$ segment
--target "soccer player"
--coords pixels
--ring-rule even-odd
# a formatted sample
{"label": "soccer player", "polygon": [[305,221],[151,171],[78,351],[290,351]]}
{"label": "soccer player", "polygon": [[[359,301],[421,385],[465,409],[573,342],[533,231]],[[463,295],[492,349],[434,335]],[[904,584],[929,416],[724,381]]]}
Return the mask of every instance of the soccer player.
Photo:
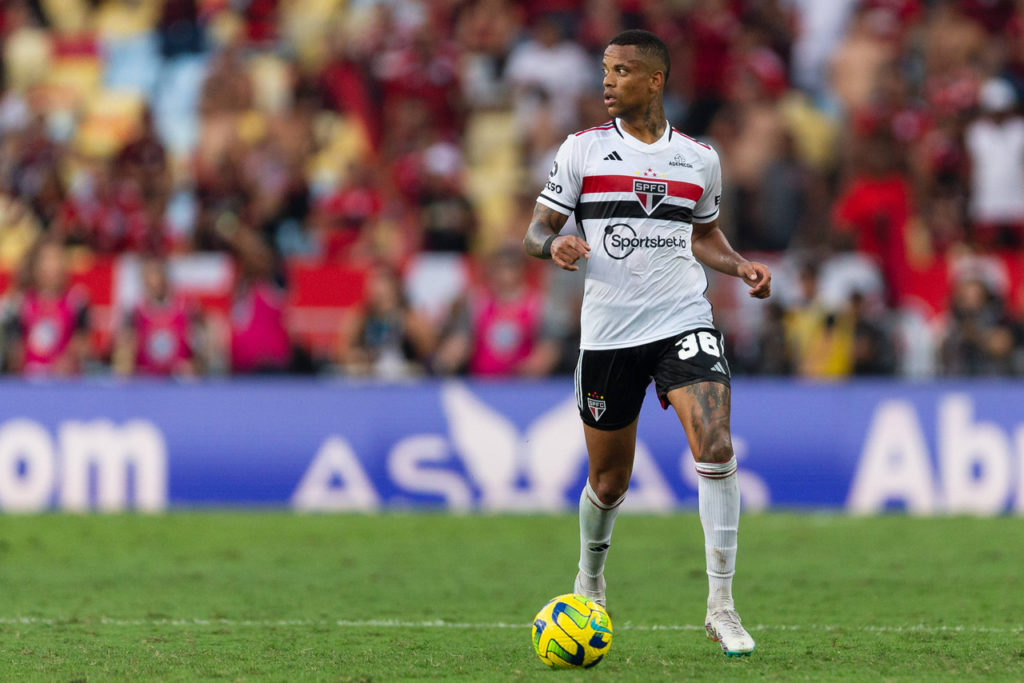
{"label": "soccer player", "polygon": [[[604,103],[613,120],[567,137],[558,152],[523,242],[528,253],[574,271],[581,258],[586,260],[580,353],[575,375],[575,389],[589,456],[589,475],[579,503],[581,554],[573,591],[605,604],[604,565],[617,512],[625,497],[632,470],[638,418],[647,385],[653,379],[664,409],[672,405],[687,435],[699,477],[699,511],[704,530],[709,591],[705,626],[709,637],[720,643],[726,655],[748,655],[756,647],[734,608],[731,587],[735,566],[740,500],[730,430],[730,371],[723,353],[722,335],[713,327],[711,305],[703,295],[708,281],[700,263],[745,281],[753,298],[769,297],[771,276],[768,266],[746,260],[732,249],[717,223],[721,190],[721,169],[716,151],[672,128],[664,116],[663,91],[670,67],[667,48],[655,34],[631,29],[613,38],[602,59]],[[559,234],[569,214],[575,212],[580,234]]]}

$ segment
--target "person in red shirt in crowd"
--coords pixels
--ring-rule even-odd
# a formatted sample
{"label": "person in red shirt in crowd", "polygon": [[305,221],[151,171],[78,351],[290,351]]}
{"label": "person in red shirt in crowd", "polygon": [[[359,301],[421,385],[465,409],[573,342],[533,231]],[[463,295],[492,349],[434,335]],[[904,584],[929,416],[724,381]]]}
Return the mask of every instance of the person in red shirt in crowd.
{"label": "person in red shirt in crowd", "polygon": [[370,79],[367,67],[353,54],[354,50],[340,34],[329,38],[329,57],[317,79],[317,90],[327,107],[339,113],[354,117],[362,123],[375,149],[379,145],[381,137],[381,124],[380,109],[371,92]]}
{"label": "person in red shirt in crowd", "polygon": [[97,165],[81,177],[87,179],[80,188],[68,193],[61,204],[53,226],[63,237],[67,244],[84,246],[95,252],[112,253],[165,248],[169,246],[162,214],[165,198],[159,195],[147,201],[139,175],[126,173],[119,161],[117,166],[105,163]]}
{"label": "person in red shirt in crowd", "polygon": [[348,260],[366,249],[372,226],[379,218],[384,206],[384,200],[378,185],[373,166],[355,161],[350,167],[348,181],[317,202],[312,215],[313,230],[321,245],[325,259],[332,262]]}
{"label": "person in red shirt in crowd", "polygon": [[732,0],[702,0],[686,15],[685,28],[681,44],[670,38],[669,42],[682,49],[678,57],[682,64],[680,75],[686,71],[689,78],[688,93],[691,103],[682,129],[695,136],[704,135],[714,116],[725,100],[735,45],[741,34],[741,26],[737,4]]}
{"label": "person in red shirt in crowd", "polygon": [[452,331],[442,343],[435,357],[434,369],[443,375],[466,369],[474,376],[543,376],[549,374],[559,360],[559,343],[547,318],[542,292],[529,284],[523,256],[518,248],[506,246],[496,251],[487,264],[485,285],[472,292],[456,313]]}
{"label": "person in red shirt in crowd", "polygon": [[136,374],[152,376],[192,376],[196,374],[196,360],[193,348],[194,331],[198,321],[197,312],[191,309],[183,298],[175,295],[170,285],[166,263],[161,257],[151,254],[143,257],[140,268],[144,296],[126,317],[117,335],[114,362],[115,370],[123,374]]}
{"label": "person in red shirt in crowd", "polygon": [[834,206],[834,226],[840,246],[851,247],[873,258],[881,269],[887,285],[889,305],[898,304],[909,283],[910,271],[907,253],[907,232],[912,210],[912,190],[906,174],[898,170],[897,146],[886,132],[876,132],[869,135],[858,144],[855,163],[859,169],[852,177]]}
{"label": "person in red shirt in crowd", "polygon": [[79,374],[90,355],[88,302],[84,293],[79,288],[69,286],[66,257],[63,244],[55,238],[43,237],[34,245],[27,258],[22,290],[11,303],[10,312],[4,326],[7,340],[6,358],[8,370],[30,376],[69,376]]}
{"label": "person in red shirt in crowd", "polygon": [[147,106],[142,112],[135,135],[128,141],[115,158],[114,163],[120,177],[124,179],[131,179],[145,202],[164,202],[170,193],[172,182],[167,154],[156,127],[151,109]]}
{"label": "person in red shirt in crowd", "polygon": [[465,104],[459,98],[459,54],[454,43],[423,24],[404,36],[392,36],[392,43],[372,60],[374,73],[382,93],[381,109],[386,112],[407,100],[416,100],[424,104],[434,121],[446,131],[453,133],[462,129]]}
{"label": "person in red shirt in crowd", "polygon": [[256,233],[242,227],[232,239],[239,260],[240,276],[231,311],[230,330],[230,367],[233,374],[279,373],[288,371],[292,361],[292,345],[285,324],[285,293],[273,279],[273,254]]}

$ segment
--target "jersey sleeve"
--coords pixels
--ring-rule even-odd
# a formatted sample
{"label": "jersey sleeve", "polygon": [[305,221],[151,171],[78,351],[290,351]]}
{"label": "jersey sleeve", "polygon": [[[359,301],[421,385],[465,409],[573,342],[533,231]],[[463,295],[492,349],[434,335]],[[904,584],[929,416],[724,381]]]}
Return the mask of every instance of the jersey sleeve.
{"label": "jersey sleeve", "polygon": [[705,189],[695,206],[693,214],[693,223],[709,223],[718,218],[720,210],[719,206],[722,192],[722,178],[720,160],[716,151],[709,150],[705,174]]}
{"label": "jersey sleeve", "polygon": [[565,215],[570,215],[574,210],[580,195],[583,172],[583,161],[578,138],[574,135],[569,135],[558,150],[547,181],[538,198],[537,202]]}

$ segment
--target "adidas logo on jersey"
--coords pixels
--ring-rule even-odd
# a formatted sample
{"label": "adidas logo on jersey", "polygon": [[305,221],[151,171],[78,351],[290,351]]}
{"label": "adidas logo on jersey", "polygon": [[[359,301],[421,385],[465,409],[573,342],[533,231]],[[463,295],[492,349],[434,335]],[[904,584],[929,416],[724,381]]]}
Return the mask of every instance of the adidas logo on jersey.
{"label": "adidas logo on jersey", "polygon": [[721,361],[717,361],[711,368],[711,370],[719,373],[728,375],[729,374],[725,369]]}
{"label": "adidas logo on jersey", "polygon": [[602,159],[607,160],[622,161],[621,157],[617,151],[613,151]]}

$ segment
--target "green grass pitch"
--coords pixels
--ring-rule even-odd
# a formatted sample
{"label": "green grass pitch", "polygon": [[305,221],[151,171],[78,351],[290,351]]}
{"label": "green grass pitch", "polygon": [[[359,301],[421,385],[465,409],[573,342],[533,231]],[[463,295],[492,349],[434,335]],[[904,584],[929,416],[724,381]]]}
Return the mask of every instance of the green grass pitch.
{"label": "green grass pitch", "polygon": [[532,652],[528,624],[547,599],[570,590],[577,557],[577,523],[572,516],[446,516],[440,515],[320,516],[241,512],[172,514],[165,516],[0,516],[0,680],[302,680],[381,681],[423,679],[566,681],[1003,679],[1024,679],[1024,548],[1021,519],[913,519],[771,514],[745,516],[741,523],[737,605],[759,646],[751,658],[729,659],[703,635],[705,583],[701,529],[696,516],[620,516],[606,574],[615,636],[609,655],[592,671],[551,671]]}

